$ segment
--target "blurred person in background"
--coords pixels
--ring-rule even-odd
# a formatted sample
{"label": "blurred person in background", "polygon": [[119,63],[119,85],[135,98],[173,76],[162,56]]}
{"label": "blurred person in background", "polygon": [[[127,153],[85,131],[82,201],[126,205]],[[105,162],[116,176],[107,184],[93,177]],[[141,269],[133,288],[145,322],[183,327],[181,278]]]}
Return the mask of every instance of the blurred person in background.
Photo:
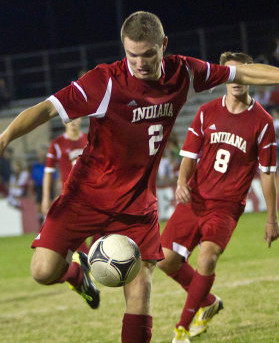
{"label": "blurred person in background", "polygon": [[[58,167],[62,185],[65,183],[70,172],[78,157],[82,152],[88,142],[87,138],[87,134],[83,133],[80,128],[82,119],[79,118],[67,124],[64,124],[65,128],[65,132],[61,135],[51,141],[48,151],[44,171],[42,197],[41,210],[43,215],[46,216],[52,202],[53,198],[54,181],[55,181],[54,175],[57,167]],[[77,249],[88,254],[88,247],[85,242]]]}
{"label": "blurred person in background", "polygon": [[271,114],[273,118],[275,131],[277,144],[277,163],[279,160],[279,107],[273,107],[271,110]]}
{"label": "blurred person in background", "polygon": [[[181,160],[177,155],[177,146],[172,139],[169,139],[161,159],[160,162],[158,170],[157,179],[157,186],[162,187],[175,185],[177,177],[177,171],[179,170],[180,160]],[[178,153],[179,155],[179,150]]]}
{"label": "blurred person in background", "polygon": [[0,158],[0,198],[6,197],[8,195],[8,191],[10,179],[12,173],[12,169],[11,162],[13,152],[12,148],[8,147],[4,152],[4,153]]}
{"label": "blurred person in background", "polygon": [[11,175],[9,184],[8,201],[10,205],[16,208],[20,208],[21,204],[20,199],[28,194],[27,193],[27,192],[29,184],[29,173],[21,161],[15,161],[13,164],[13,171]]}
{"label": "blurred person in background", "polygon": [[254,96],[255,101],[259,102],[268,112],[270,108],[270,101],[271,91],[268,87],[264,86],[259,86],[255,88],[257,89],[256,90]]}
{"label": "blurred person in background", "polygon": [[271,58],[270,64],[274,66],[279,67],[279,37],[276,37],[274,41],[275,43],[275,47],[272,55]]}
{"label": "blurred person in background", "polygon": [[[33,189],[33,191],[35,195],[35,201],[37,205],[38,217],[40,224],[42,224],[44,220],[44,216],[43,216],[41,207],[42,199],[43,184],[44,172],[46,160],[47,150],[48,149],[46,146],[42,146],[36,151],[37,158],[36,162],[34,162],[31,166],[30,174],[32,183],[31,185]],[[53,198],[54,194],[54,190],[52,186],[51,193],[51,198]]]}

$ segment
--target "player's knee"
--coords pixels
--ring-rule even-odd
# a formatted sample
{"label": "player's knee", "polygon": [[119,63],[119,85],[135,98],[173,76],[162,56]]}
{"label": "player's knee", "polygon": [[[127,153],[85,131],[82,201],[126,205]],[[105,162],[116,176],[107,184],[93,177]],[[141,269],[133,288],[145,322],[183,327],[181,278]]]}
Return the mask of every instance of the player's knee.
{"label": "player's knee", "polygon": [[124,286],[124,290],[126,302],[126,309],[127,313],[142,314],[150,314],[150,299],[152,278],[152,274],[155,264],[153,263],[148,263],[144,261],[140,272],[136,278],[131,283]]}
{"label": "player's knee", "polygon": [[198,271],[203,274],[210,275],[213,273],[214,273],[216,266],[218,258],[218,255],[214,254],[207,254],[209,255],[204,254],[198,257]]}
{"label": "player's knee", "polygon": [[129,296],[126,299],[126,304],[128,312],[139,314],[148,314],[150,310],[150,303],[151,285],[151,281],[146,281],[142,286],[133,292],[130,292]]}
{"label": "player's knee", "polygon": [[37,260],[33,259],[31,265],[31,274],[34,280],[39,283],[41,284],[45,284],[46,285],[51,283],[54,281],[52,269],[47,264],[43,262],[43,263]]}
{"label": "player's knee", "polygon": [[171,275],[180,269],[181,265],[182,262],[177,263],[177,262],[167,258],[163,260],[158,262],[157,265],[159,268],[160,269],[166,273],[167,275]]}
{"label": "player's knee", "polygon": [[168,275],[171,275],[176,272],[180,269],[184,261],[183,257],[180,255],[176,253],[171,250],[164,248],[163,249],[165,255],[165,259],[162,260],[157,263],[157,266]]}

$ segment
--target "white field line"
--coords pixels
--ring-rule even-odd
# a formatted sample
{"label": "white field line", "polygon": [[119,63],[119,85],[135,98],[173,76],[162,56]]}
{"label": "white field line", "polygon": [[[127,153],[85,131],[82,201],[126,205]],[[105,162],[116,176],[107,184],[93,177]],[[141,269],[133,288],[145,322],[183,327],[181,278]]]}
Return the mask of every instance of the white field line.
{"label": "white field line", "polygon": [[[246,279],[243,279],[232,282],[226,282],[222,283],[219,279],[218,284],[214,285],[214,289],[230,288],[234,288],[262,282],[275,282],[279,281],[279,276],[264,276],[262,277]],[[152,297],[160,297],[164,296],[169,295],[169,289],[165,292],[161,292],[159,293],[153,292]],[[182,288],[180,289],[171,291],[171,294],[178,294],[186,292],[182,289]]]}
{"label": "white field line", "polygon": [[[46,307],[44,308],[28,310],[25,310],[12,312],[5,312],[5,313],[2,318],[1,314],[0,317],[0,319],[3,318],[3,321],[4,320],[8,318],[21,318],[24,316],[29,315],[27,316],[33,315],[42,314],[50,312],[50,308]],[[52,312],[55,308],[58,311],[62,311],[64,312],[69,310],[70,309],[66,306],[57,306],[51,309]]]}

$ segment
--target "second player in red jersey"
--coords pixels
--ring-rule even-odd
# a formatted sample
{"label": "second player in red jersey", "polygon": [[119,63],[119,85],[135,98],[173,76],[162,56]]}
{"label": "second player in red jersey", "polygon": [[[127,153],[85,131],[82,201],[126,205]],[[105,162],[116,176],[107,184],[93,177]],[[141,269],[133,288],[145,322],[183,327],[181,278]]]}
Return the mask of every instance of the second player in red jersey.
{"label": "second player in red jersey", "polygon": [[[53,175],[57,168],[58,168],[60,174],[61,180],[60,188],[62,188],[78,158],[82,153],[88,142],[87,135],[80,130],[81,118],[79,118],[65,125],[65,132],[51,141],[49,147],[45,166],[43,184],[41,210],[43,215],[46,216],[52,201],[51,195],[54,189],[54,180]],[[84,242],[76,249],[85,253],[88,253],[89,249],[86,242]]]}
{"label": "second player in red jersey", "polygon": [[83,150],[88,142],[87,138],[87,134],[83,133],[80,129],[81,119],[77,119],[65,125],[65,132],[52,140],[48,150],[44,173],[43,189],[42,206],[42,212],[45,216],[49,209],[51,201],[51,190],[53,186],[53,174],[56,170],[58,168],[60,175],[62,185],[66,182],[67,178],[76,162],[78,157],[82,154]]}
{"label": "second player in red jersey", "polygon": [[[189,130],[180,153],[183,158],[180,169],[176,193],[176,197],[179,202],[162,235],[162,243],[166,259],[158,263],[160,267],[189,293],[179,321],[176,328],[173,343],[179,342],[188,343],[190,338],[206,331],[208,322],[223,306],[221,298],[209,293],[215,277],[215,266],[220,255],[225,249],[236,226],[237,222],[245,207],[246,197],[253,178],[259,167],[261,176],[263,192],[266,200],[268,216],[265,232],[265,236],[269,246],[279,235],[279,230],[277,220],[277,212],[275,178],[276,166],[276,143],[274,126],[272,117],[263,109],[261,105],[249,96],[249,87],[233,83],[227,86],[227,95],[212,101],[200,107]],[[221,55],[221,63],[228,65],[240,65],[253,62],[247,54],[227,52]],[[196,271],[188,264],[187,260],[193,250],[200,243],[198,266]],[[190,325],[198,309],[195,321]]]}

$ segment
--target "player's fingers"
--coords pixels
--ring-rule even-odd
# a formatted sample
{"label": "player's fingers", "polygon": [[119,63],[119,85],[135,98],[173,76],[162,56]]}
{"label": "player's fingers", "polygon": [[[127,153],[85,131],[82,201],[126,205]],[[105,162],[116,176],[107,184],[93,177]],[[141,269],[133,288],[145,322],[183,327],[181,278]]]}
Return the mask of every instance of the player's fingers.
{"label": "player's fingers", "polygon": [[189,198],[186,193],[180,190],[180,192],[179,190],[176,194],[176,200],[179,202],[186,204],[189,202]]}
{"label": "player's fingers", "polygon": [[264,240],[266,243],[267,239],[267,234],[265,230],[264,235]]}

